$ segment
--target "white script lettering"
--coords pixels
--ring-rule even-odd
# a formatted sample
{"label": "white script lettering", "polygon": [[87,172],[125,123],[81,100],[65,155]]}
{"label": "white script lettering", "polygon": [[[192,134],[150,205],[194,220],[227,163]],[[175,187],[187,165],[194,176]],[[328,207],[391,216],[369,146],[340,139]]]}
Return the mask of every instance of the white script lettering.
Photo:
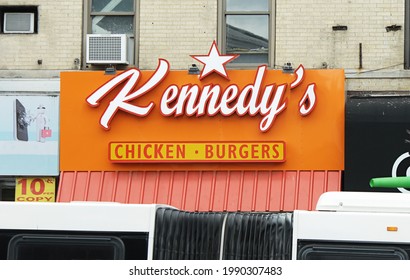
{"label": "white script lettering", "polygon": [[[287,103],[285,96],[287,84],[267,84],[263,89],[262,84],[268,66],[259,66],[253,83],[247,85],[241,89],[238,85],[232,84],[223,89],[217,84],[209,84],[202,87],[196,84],[187,84],[179,86],[175,84],[168,86],[162,94],[160,102],[160,111],[163,116],[172,116],[176,117],[182,115],[199,117],[204,115],[213,116],[218,114],[228,116],[235,114],[239,116],[249,115],[254,116],[258,115],[262,117],[258,128],[263,132],[268,131],[274,123],[278,115],[286,109]],[[120,84],[124,84],[115,98],[111,101],[101,117],[100,124],[105,129],[109,129],[111,120],[119,109],[139,117],[147,116],[155,106],[154,101],[145,106],[139,106],[131,104],[129,102],[151,91],[166,77],[170,70],[170,65],[166,60],[160,59],[156,70],[146,83],[132,92],[141,77],[141,71],[137,69],[132,69],[125,71],[112,79],[91,94],[87,99],[88,104],[92,106],[98,106],[101,99]],[[299,103],[299,111],[302,116],[310,114],[316,103],[315,84],[310,84],[306,89]],[[303,82],[305,72],[303,66],[299,66],[295,73],[295,79],[290,85],[291,91]]]}
{"label": "white script lettering", "polygon": [[148,115],[154,105],[153,101],[145,107],[141,107],[127,103],[130,101],[136,99],[136,98],[145,94],[151,90],[165,78],[169,71],[169,64],[166,60],[160,59],[158,67],[151,78],[146,83],[133,93],[130,92],[135,86],[140,78],[141,74],[140,70],[136,69],[130,69],[117,76],[108,82],[103,86],[97,90],[87,98],[87,102],[92,106],[98,106],[101,99],[119,84],[128,79],[128,80],[117,96],[113,99],[101,118],[100,123],[105,129],[109,129],[109,123],[119,108],[129,113],[142,117]]}

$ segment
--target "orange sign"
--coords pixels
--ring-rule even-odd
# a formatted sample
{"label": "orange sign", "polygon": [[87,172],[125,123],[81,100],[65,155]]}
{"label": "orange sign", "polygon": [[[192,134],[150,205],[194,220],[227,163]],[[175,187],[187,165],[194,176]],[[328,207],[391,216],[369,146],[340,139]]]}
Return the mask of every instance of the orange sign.
{"label": "orange sign", "polygon": [[180,142],[176,143],[140,142],[115,142],[110,144],[109,153],[111,161],[124,163],[129,162],[283,162],[285,159],[285,144],[282,142],[245,142],[239,143],[235,142],[231,143],[221,142],[214,143],[208,142]]}
{"label": "orange sign", "polygon": [[[245,169],[256,170],[344,170],[344,70],[310,70],[299,67],[293,75],[261,66],[254,70],[227,70],[226,77],[210,72],[206,76],[188,75],[187,71],[171,71],[168,61],[160,59],[157,69],[150,71],[135,69],[119,72],[116,76],[106,75],[102,72],[66,72],[61,74],[61,108],[60,167],[61,171],[88,170],[233,170]],[[217,147],[225,151],[225,155],[217,154]],[[263,145],[268,145],[271,150],[266,152]]]}

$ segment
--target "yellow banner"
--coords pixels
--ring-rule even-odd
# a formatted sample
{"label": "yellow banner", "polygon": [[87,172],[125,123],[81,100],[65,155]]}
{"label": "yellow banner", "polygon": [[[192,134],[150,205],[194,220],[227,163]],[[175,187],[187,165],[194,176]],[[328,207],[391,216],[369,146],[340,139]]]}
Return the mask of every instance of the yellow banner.
{"label": "yellow banner", "polygon": [[285,162],[285,143],[280,141],[274,141],[272,142],[178,142],[111,142],[109,145],[109,159],[113,162],[131,163],[134,162]]}
{"label": "yellow banner", "polygon": [[55,202],[55,178],[51,177],[46,177],[42,178],[16,178],[16,182],[15,199],[16,202]]}

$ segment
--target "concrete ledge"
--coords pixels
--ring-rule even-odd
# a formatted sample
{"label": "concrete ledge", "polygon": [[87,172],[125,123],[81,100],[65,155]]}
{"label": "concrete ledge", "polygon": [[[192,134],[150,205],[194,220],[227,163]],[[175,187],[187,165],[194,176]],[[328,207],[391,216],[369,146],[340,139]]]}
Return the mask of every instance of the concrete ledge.
{"label": "concrete ledge", "polygon": [[10,78],[6,79],[4,78],[0,78],[0,93],[4,93],[11,92],[9,93],[18,92],[28,92],[32,93],[39,92],[43,93],[46,92],[51,92],[60,93],[60,78],[48,79],[37,79],[33,78],[29,79],[25,78],[26,79],[20,78]]}
{"label": "concrete ledge", "polygon": [[63,71],[71,71],[69,70],[0,70],[0,78],[59,78],[60,76],[60,72]]}
{"label": "concrete ledge", "polygon": [[395,70],[364,70],[362,71],[345,69],[345,73],[346,79],[406,79],[410,78],[410,70],[399,69]]}

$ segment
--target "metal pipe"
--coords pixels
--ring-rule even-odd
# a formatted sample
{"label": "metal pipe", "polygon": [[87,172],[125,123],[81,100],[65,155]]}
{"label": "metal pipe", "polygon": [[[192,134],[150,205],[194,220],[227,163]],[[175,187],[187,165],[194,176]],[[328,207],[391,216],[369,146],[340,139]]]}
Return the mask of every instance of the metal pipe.
{"label": "metal pipe", "polygon": [[362,69],[363,67],[363,63],[362,48],[362,43],[359,43],[359,69]]}
{"label": "metal pipe", "polygon": [[410,0],[405,0],[405,14],[404,33],[404,69],[410,69],[410,41],[409,43],[410,37]]}

